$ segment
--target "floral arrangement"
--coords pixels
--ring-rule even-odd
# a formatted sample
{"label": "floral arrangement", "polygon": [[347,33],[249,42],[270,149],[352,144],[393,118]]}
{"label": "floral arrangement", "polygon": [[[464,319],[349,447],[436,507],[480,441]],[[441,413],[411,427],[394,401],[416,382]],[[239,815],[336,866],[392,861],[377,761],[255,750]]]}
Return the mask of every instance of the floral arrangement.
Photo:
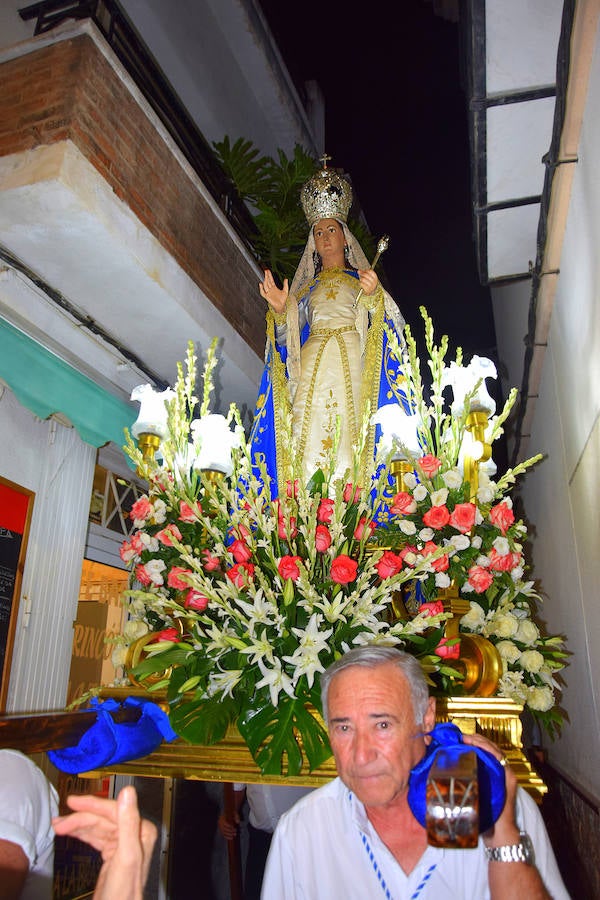
{"label": "floral arrangement", "polygon": [[[264,466],[252,456],[235,405],[221,424],[232,450],[227,473],[216,476],[202,464],[202,423],[209,415],[215,348],[211,346],[204,371],[202,403],[196,396],[196,358],[190,344],[185,369],[180,364],[172,398],[167,400],[168,422],[158,459],[147,460],[128,434],[126,451],[148,483],[148,493],[132,506],[133,532],[120,551],[131,568],[132,588],[126,592],[131,616],[113,658],[119,664],[134,646],[143,651],[128,677],[152,691],[167,690],[172,728],[189,742],[208,744],[222,739],[230,723],[235,723],[264,774],[299,773],[305,755],[311,771],[331,755],[328,740],[320,717],[319,676],[334,659],[354,645],[376,641],[400,646],[419,658],[435,692],[460,693],[460,673],[453,664],[458,648],[443,635],[448,616],[437,596],[452,583],[473,600],[461,628],[487,636],[497,646],[505,666],[498,693],[518,699],[548,723],[561,721],[554,707],[555,672],[565,664],[561,638],[544,638],[531,618],[536,597],[532,583],[523,580],[525,526],[514,517],[508,489],[537,456],[493,482],[480,467],[476,497],[458,463],[468,416],[444,413],[445,341],[435,348],[431,323],[423,310],[432,380],[431,399],[426,401],[415,344],[408,328],[405,347],[394,348],[403,361],[404,391],[418,425],[418,454],[395,438],[390,449],[382,439],[368,485],[357,485],[358,462],[346,481],[331,482],[328,472],[319,470],[306,486],[293,477],[272,500]],[[409,464],[401,491],[389,474],[391,458],[400,451]],[[496,438],[515,399],[513,394],[491,428]],[[404,603],[409,587],[419,584],[418,604]]]}

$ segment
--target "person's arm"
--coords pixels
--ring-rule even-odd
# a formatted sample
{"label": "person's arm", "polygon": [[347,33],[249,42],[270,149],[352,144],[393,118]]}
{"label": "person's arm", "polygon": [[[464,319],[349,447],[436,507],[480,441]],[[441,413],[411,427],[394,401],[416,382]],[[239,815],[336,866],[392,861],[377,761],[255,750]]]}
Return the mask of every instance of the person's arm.
{"label": "person's arm", "polygon": [[94,900],[142,900],[144,887],[157,834],[156,827],[150,822],[140,817],[135,789],[131,787],[124,787],[115,801],[87,795],[71,795],[66,801],[74,813],[53,819],[53,826],[57,835],[75,837],[89,844],[101,852],[103,860],[94,895]]}
{"label": "person's arm", "polygon": [[[534,862],[508,861],[488,861],[488,879],[491,900],[533,900],[552,900]],[[492,828],[482,835],[486,848],[496,848],[517,845],[521,843],[520,831],[516,819],[516,808],[517,778],[509,765],[504,762],[506,789],[506,800],[502,813]],[[504,756],[495,744],[478,734],[464,736],[465,744],[475,744],[489,752],[500,761],[504,761]]]}
{"label": "person's arm", "polygon": [[18,900],[21,895],[29,869],[29,860],[21,847],[17,844],[7,840],[0,840],[0,873],[1,895],[4,900]]}
{"label": "person's arm", "polygon": [[240,790],[234,790],[235,811],[233,820],[223,811],[220,815],[218,821],[218,829],[225,839],[229,841],[234,839],[237,835],[240,818],[239,812],[244,802],[246,792],[244,788]]}

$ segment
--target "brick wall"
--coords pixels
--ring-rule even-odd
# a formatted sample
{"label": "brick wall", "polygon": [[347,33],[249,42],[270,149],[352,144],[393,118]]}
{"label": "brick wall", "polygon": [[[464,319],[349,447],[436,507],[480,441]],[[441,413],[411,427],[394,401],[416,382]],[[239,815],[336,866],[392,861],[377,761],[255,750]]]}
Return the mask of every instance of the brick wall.
{"label": "brick wall", "polygon": [[59,42],[0,64],[0,157],[70,138],[115,191],[196,283],[260,357],[264,349],[264,310],[258,294],[256,273],[169,146],[90,36],[84,35]]}

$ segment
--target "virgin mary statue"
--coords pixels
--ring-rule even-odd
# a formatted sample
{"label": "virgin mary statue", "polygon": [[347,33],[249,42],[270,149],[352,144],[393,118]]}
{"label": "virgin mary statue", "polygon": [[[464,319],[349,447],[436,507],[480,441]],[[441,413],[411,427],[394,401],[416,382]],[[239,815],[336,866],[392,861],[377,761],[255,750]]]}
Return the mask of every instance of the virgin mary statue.
{"label": "virgin mary statue", "polygon": [[260,453],[264,459],[274,499],[285,482],[300,478],[307,482],[320,469],[331,485],[338,479],[364,486],[368,464],[372,460],[378,435],[369,418],[381,405],[403,401],[400,361],[392,354],[388,329],[396,334],[401,347],[403,320],[393,299],[383,288],[346,222],[352,201],[352,190],[348,181],[325,164],[302,188],[301,202],[310,229],[306,246],[290,287],[286,279],[279,289],[269,269],[259,287],[260,294],[268,302],[266,360],[251,435],[254,461]]}

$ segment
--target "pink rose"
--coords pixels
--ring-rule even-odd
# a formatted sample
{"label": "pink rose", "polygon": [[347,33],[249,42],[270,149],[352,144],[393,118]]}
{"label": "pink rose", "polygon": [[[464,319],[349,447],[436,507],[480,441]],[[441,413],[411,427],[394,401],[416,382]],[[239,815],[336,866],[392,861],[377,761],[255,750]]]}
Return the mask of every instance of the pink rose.
{"label": "pink rose", "polygon": [[192,571],[181,567],[173,566],[168,574],[167,583],[168,585],[176,590],[186,590],[189,588],[189,584],[181,579],[181,574],[192,575]]}
{"label": "pink rose", "polygon": [[399,555],[402,560],[404,564],[408,565],[410,568],[411,563],[406,562],[406,558],[410,553],[416,556],[417,552],[416,546],[408,545],[401,549]]}
{"label": "pink rose", "polygon": [[449,524],[458,531],[464,534],[470,531],[474,524],[476,515],[476,506],[472,503],[469,502],[457,504],[450,516]]}
{"label": "pink rose", "polygon": [[130,519],[142,522],[146,521],[151,515],[154,509],[147,496],[143,496],[136,501],[132,506],[130,513]]}
{"label": "pink rose", "polygon": [[435,530],[439,530],[449,523],[450,514],[446,506],[442,505],[443,506],[433,506],[423,515],[423,521],[425,525]]}
{"label": "pink rose", "polygon": [[286,481],[286,494],[288,498],[297,498],[299,485],[299,480],[295,479],[293,483],[290,480]]}
{"label": "pink rose", "polygon": [[426,617],[430,617],[438,615],[444,612],[443,601],[438,600],[422,603],[419,607],[418,614]]}
{"label": "pink rose", "polygon": [[254,564],[247,562],[249,563],[238,563],[226,571],[227,577],[231,580],[234,585],[239,588],[243,588],[247,587],[249,582],[254,577]]}
{"label": "pink rose", "polygon": [[278,520],[278,534],[280,539],[289,541],[294,539],[298,532],[296,525],[296,517],[290,515],[289,521],[280,516]]}
{"label": "pink rose", "polygon": [[147,586],[151,584],[152,580],[145,567],[142,563],[135,566],[135,577],[142,585]]}
{"label": "pink rose", "polygon": [[162,544],[169,547],[173,546],[172,541],[172,537],[181,542],[182,537],[181,533],[175,524],[171,523],[162,530],[156,533],[156,537]]}
{"label": "pink rose", "polygon": [[356,561],[344,554],[341,554],[333,560],[331,566],[331,576],[332,580],[339,584],[347,584],[356,579],[358,565]]}
{"label": "pink rose", "polygon": [[212,554],[207,550],[202,551],[203,562],[203,566],[206,571],[217,571],[220,567],[220,560],[218,556]]}
{"label": "pink rose", "polygon": [[[432,569],[437,572],[445,572],[449,567],[449,558],[447,554],[443,554],[443,555],[432,561],[431,564]],[[438,547],[432,540],[425,543],[422,552],[423,556],[427,556],[435,553]]]}
{"label": "pink rose", "polygon": [[322,553],[330,548],[332,541],[331,535],[326,525],[321,524],[316,526],[315,535],[315,543],[317,551]]}
{"label": "pink rose", "polygon": [[280,575],[284,580],[290,579],[295,582],[300,577],[300,570],[299,565],[301,562],[301,557],[286,555],[280,559],[278,566],[278,571]]}
{"label": "pink rose", "polygon": [[209,603],[209,599],[198,591],[190,588],[185,596],[184,605],[186,608],[198,611],[202,611],[206,609]]}
{"label": "pink rose", "polygon": [[355,486],[351,483],[346,483],[343,493],[343,500],[347,503],[357,503],[359,499],[361,491],[361,486]]}
{"label": "pink rose", "polygon": [[476,593],[483,593],[489,588],[493,581],[493,577],[487,569],[479,565],[475,565],[470,568],[468,574],[468,582]]}
{"label": "pink rose", "polygon": [[460,640],[451,645],[448,644],[448,640],[446,637],[442,637],[441,641],[436,648],[435,652],[439,657],[447,659],[458,659],[460,656]]}
{"label": "pink rose", "polygon": [[198,521],[202,512],[202,508],[200,502],[195,502],[192,507],[184,501],[180,501],[179,508],[179,519],[184,522],[191,523]]}
{"label": "pink rose", "polygon": [[181,641],[182,637],[178,629],[174,627],[168,627],[156,633],[156,634],[150,642],[151,643],[160,641],[179,642]]}
{"label": "pink rose", "polygon": [[229,549],[237,563],[247,563],[252,557],[252,551],[244,541],[237,539],[230,545]]}
{"label": "pink rose", "polygon": [[503,501],[490,509],[489,518],[492,523],[501,530],[502,534],[505,534],[509,527],[514,523],[515,518],[512,510],[505,501]]}
{"label": "pink rose", "polygon": [[249,529],[244,525],[242,523],[238,523],[237,525],[229,530],[229,535],[232,537],[237,538],[241,540],[245,540],[251,533]]}
{"label": "pink rose", "polygon": [[500,555],[494,547],[489,551],[490,567],[496,571],[501,571],[506,572],[510,571],[518,565],[520,561],[520,554],[510,552],[504,555]]}
{"label": "pink rose", "polygon": [[365,533],[365,529],[368,532],[367,537],[371,535],[376,526],[373,521],[368,521],[366,517],[361,517],[356,527],[353,535],[355,540],[359,541],[363,540]]}
{"label": "pink rose", "polygon": [[419,460],[419,466],[426,476],[430,478],[437,472],[441,465],[441,461],[436,457],[431,454],[427,454]]}
{"label": "pink rose", "polygon": [[415,512],[417,508],[417,504],[413,496],[407,492],[403,491],[398,493],[393,497],[390,512],[395,515],[409,515]]}
{"label": "pink rose", "polygon": [[330,523],[333,515],[334,507],[334,500],[327,498],[325,498],[320,501],[317,513],[317,520],[321,523]]}
{"label": "pink rose", "polygon": [[397,574],[401,571],[402,565],[402,558],[391,551],[386,550],[376,565],[377,571],[380,578],[384,580]]}

